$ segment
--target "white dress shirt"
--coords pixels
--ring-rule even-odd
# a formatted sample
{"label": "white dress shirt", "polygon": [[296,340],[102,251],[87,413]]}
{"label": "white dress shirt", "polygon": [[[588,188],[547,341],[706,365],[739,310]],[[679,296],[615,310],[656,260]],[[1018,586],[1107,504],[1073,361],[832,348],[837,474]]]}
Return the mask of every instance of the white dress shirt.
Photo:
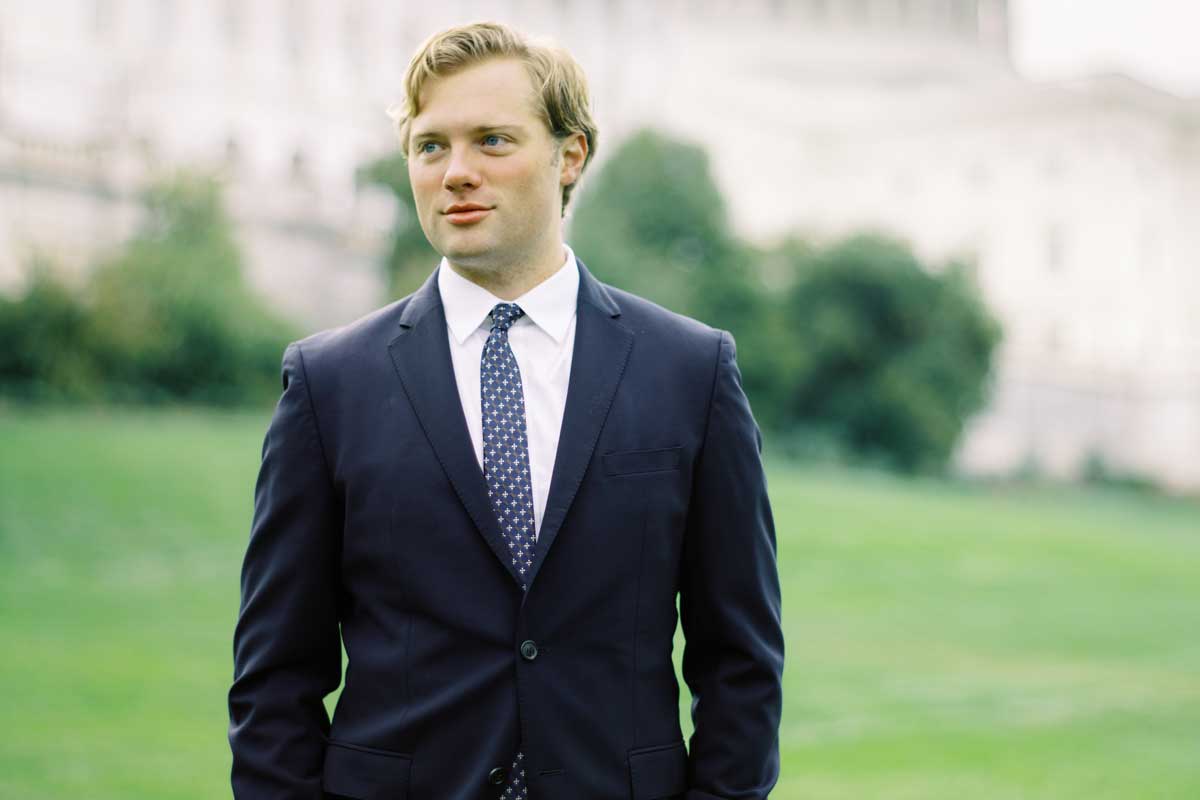
{"label": "white dress shirt", "polygon": [[579,273],[573,252],[564,245],[567,254],[563,265],[549,278],[513,301],[504,301],[455,272],[443,258],[438,271],[438,287],[446,316],[451,358],[459,395],[477,460],[483,469],[483,447],[481,399],[481,358],[491,325],[490,312],[497,303],[514,302],[525,314],[512,325],[507,336],[519,369],[524,394],[531,483],[535,522],[535,539],[541,527],[552,476],[567,394],[574,344]]}

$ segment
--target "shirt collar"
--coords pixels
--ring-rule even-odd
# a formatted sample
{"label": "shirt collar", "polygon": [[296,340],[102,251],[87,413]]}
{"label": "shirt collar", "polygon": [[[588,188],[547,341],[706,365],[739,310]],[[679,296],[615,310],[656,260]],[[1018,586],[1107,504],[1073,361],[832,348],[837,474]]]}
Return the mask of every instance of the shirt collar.
{"label": "shirt collar", "polygon": [[[560,344],[576,311],[579,282],[579,271],[573,251],[565,245],[566,256],[562,265],[554,274],[513,301],[523,310],[528,318]],[[456,341],[461,344],[478,328],[485,325],[494,306],[504,301],[455,272],[443,257],[438,269],[438,286],[448,326]]]}

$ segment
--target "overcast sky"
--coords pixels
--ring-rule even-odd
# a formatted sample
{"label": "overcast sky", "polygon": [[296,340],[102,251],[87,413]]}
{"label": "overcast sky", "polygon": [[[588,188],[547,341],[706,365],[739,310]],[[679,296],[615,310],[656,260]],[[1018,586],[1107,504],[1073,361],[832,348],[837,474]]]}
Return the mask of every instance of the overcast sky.
{"label": "overcast sky", "polygon": [[1200,97],[1200,0],[1010,0],[1013,54],[1017,67],[1031,79],[1051,79],[1117,70],[1150,84],[1185,96]]}

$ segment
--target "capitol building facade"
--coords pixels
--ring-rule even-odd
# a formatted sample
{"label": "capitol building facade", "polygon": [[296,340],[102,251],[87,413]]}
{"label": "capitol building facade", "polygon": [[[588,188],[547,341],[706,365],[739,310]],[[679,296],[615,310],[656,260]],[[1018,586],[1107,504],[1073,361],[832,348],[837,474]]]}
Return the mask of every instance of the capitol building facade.
{"label": "capitol building facade", "polygon": [[556,39],[576,53],[592,80],[601,135],[600,160],[629,132],[648,124],[704,145],[739,233],[765,246],[791,233],[824,243],[865,228],[901,236],[930,265],[964,261],[1003,330],[990,406],[970,422],[955,461],[966,474],[1004,474],[1031,468],[1059,477],[1076,477],[1090,458],[1181,490],[1200,490],[1200,99],[1183,99],[1114,73],[1049,84],[1025,81],[1011,65],[1006,0],[509,0],[444,2],[431,7],[391,0],[51,0],[0,0],[0,290],[19,286],[26,262],[37,253],[77,271],[132,233],[140,216],[137,193],[149,178],[179,164],[221,173],[254,286],[309,329],[347,321],[385,301],[378,264],[396,208],[381,190],[355,184],[355,168],[396,148],[386,109],[397,101],[406,60],[426,35],[455,22],[495,18]]}

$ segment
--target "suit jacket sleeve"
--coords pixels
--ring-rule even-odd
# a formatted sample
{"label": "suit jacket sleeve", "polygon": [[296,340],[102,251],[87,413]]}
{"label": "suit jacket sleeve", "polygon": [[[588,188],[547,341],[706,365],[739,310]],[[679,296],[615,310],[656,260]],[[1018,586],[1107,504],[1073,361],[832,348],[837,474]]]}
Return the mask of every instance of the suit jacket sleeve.
{"label": "suit jacket sleeve", "polygon": [[779,776],[778,733],[782,702],[783,636],[775,534],[761,459],[761,437],[742,388],[732,336],[722,331],[706,434],[696,462],[683,555],[680,597],[681,621],[685,637],[682,671],[693,697],[692,712],[694,732],[690,742],[688,800],[765,799]]}
{"label": "suit jacket sleeve", "polygon": [[284,389],[266,434],[254,500],[254,517],[242,571],[240,611],[234,637],[234,680],[229,696],[233,791],[236,798],[321,798],[322,758],[330,724],[322,699],[340,685],[341,657],[337,607],[337,581],[341,537],[338,503],[328,471],[298,344],[291,344],[284,353],[282,371]]}

